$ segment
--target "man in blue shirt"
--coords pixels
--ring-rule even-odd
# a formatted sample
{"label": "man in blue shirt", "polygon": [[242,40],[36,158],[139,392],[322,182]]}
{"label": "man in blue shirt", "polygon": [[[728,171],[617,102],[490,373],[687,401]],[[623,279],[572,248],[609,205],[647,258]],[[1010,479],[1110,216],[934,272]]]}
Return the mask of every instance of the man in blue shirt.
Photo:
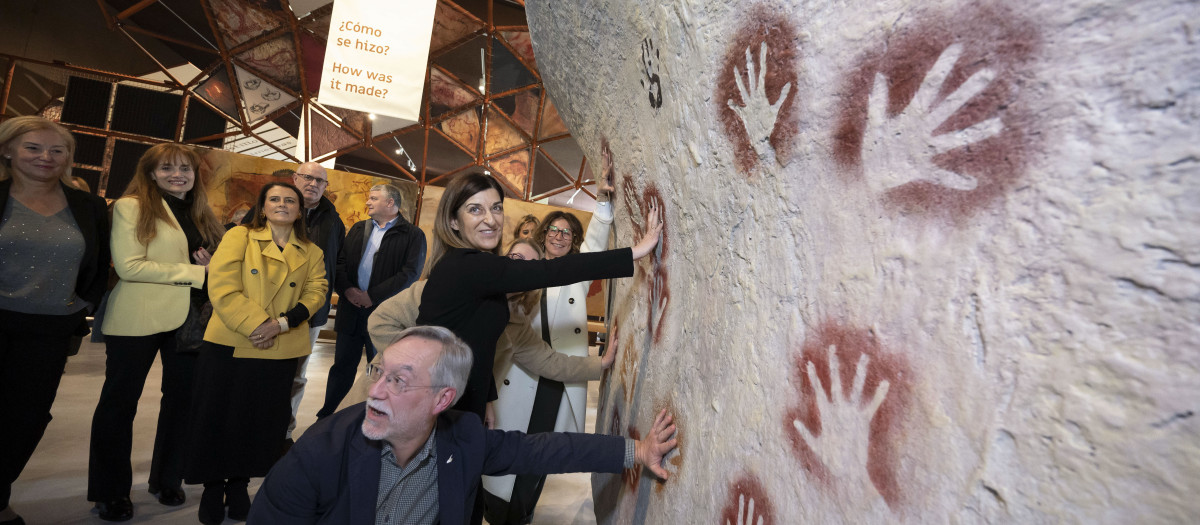
{"label": "man in blue shirt", "polygon": [[366,205],[369,219],[354,224],[349,231],[338,256],[334,284],[339,296],[335,327],[337,334],[334,363],[329,372],[324,404],[317,414],[318,420],[332,414],[353,383],[364,347],[368,362],[376,353],[367,332],[367,322],[376,305],[405,289],[418,279],[422,272],[426,254],[425,234],[400,215],[401,193],[395,185],[381,184],[370,188]]}

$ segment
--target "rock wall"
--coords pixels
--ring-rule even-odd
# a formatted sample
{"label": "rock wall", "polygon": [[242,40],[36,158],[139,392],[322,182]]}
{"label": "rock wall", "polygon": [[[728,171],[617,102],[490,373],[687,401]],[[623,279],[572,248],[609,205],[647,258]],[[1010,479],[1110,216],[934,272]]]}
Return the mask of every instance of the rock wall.
{"label": "rock wall", "polygon": [[618,194],[617,244],[628,246],[639,233],[648,201],[661,198],[667,215],[662,251],[615,287],[612,338],[620,354],[603,387],[597,431],[637,437],[664,406],[678,418],[680,445],[667,464],[673,476],[663,484],[641,471],[593,477],[600,523],[1179,523],[1200,518],[1200,281],[1200,3],[1178,0],[788,2],[528,0],[528,18],[545,84],[589,158],[611,157]]}

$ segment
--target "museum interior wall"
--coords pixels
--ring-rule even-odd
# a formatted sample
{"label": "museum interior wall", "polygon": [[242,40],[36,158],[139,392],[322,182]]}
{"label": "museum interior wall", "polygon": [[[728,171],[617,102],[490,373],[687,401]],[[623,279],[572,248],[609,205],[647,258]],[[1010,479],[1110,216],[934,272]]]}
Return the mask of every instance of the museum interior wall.
{"label": "museum interior wall", "polygon": [[544,84],[588,158],[611,155],[617,188],[616,244],[625,246],[638,237],[649,202],[662,201],[667,219],[661,249],[615,287],[611,339],[618,363],[603,381],[597,431],[638,438],[664,407],[678,422],[679,448],[668,457],[665,483],[640,470],[592,477],[599,523],[1179,523],[1200,516],[1200,369],[1200,58],[1197,3],[1173,0],[1038,2],[785,2],[576,0],[527,3],[529,25]]}

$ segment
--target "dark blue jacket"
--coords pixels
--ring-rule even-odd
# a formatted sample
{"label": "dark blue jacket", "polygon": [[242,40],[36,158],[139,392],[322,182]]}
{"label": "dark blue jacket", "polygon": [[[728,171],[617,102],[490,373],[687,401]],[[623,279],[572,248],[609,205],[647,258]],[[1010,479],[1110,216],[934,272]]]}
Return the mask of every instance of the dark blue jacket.
{"label": "dark blue jacket", "polygon": [[[384,233],[378,250],[375,255],[370,281],[366,291],[374,306],[364,309],[356,307],[348,299],[339,302],[335,326],[336,331],[354,331],[362,318],[364,324],[376,306],[407,288],[421,276],[426,256],[426,241],[424,233],[401,215],[396,218],[396,223]],[[338,256],[334,286],[341,297],[349,287],[358,287],[358,267],[364,253],[371,219],[366,219],[351,226]]]}
{"label": "dark blue jacket", "polygon": [[[247,524],[294,524],[317,523],[356,525],[374,524],[380,474],[382,443],[364,438],[361,428],[365,412],[365,403],[359,403],[316,423],[271,470],[255,497]],[[482,475],[541,474],[588,471],[617,473],[623,470],[625,446],[623,437],[591,434],[545,433],[529,435],[514,431],[486,430],[477,415],[448,409],[438,416],[436,438],[440,524],[445,525],[466,524],[470,518]]]}

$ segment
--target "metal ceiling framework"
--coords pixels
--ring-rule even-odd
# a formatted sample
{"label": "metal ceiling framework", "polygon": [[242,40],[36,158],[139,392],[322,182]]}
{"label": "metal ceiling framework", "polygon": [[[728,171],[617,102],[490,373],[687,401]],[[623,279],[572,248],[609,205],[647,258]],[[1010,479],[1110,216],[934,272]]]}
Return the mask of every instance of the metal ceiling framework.
{"label": "metal ceiling framework", "polygon": [[[335,160],[337,169],[417,182],[422,193],[426,184],[444,185],[451,176],[478,167],[490,170],[506,187],[510,196],[524,200],[561,199],[567,191],[595,198],[587,160],[566,128],[543,87],[533,54],[522,0],[438,0],[419,123],[397,129],[387,129],[386,119],[318,103],[319,79],[332,7],[331,2],[298,17],[287,0],[200,0],[168,3],[157,0],[96,0],[110,30],[121,33],[156,64],[165,80],[154,80],[59,62],[45,62],[0,53],[0,66],[7,64],[0,109],[8,118],[10,89],[18,75],[17,66],[59,70],[59,75],[76,76],[182,94],[173,140],[197,144],[221,140],[229,150],[232,143],[247,144],[276,158],[299,162],[293,149],[263,136],[279,127],[295,138],[303,113],[312,126],[303,138],[311,160]],[[225,132],[184,139],[190,104],[200,104],[226,120]],[[154,144],[164,140],[102,128],[63,123],[73,132],[106,137],[109,157],[115,138]],[[157,58],[143,39],[153,38],[179,56]],[[200,70],[189,79],[167,64],[181,59]],[[53,114],[56,98],[46,92],[51,101],[40,113]],[[249,89],[261,94],[260,104],[250,105]],[[104,171],[108,166],[86,166]]]}

